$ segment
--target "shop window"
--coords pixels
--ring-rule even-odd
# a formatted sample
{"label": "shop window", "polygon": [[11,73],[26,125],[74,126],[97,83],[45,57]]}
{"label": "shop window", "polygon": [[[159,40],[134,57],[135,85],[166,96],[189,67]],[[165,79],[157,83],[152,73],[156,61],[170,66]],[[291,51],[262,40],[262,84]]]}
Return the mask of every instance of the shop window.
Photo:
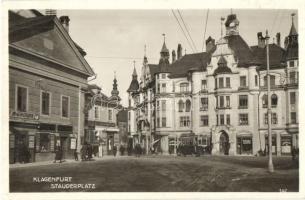
{"label": "shop window", "polygon": [[187,83],[181,83],[180,86],[180,92],[188,92],[189,84]]}
{"label": "shop window", "polygon": [[209,124],[208,115],[204,115],[200,116],[200,126],[208,126]]}
{"label": "shop window", "polygon": [[185,111],[188,112],[190,112],[191,108],[191,101],[190,100],[186,100],[186,107]]}
{"label": "shop window", "polygon": [[291,136],[281,136],[281,152],[282,154],[286,154],[290,155],[291,153],[292,140]]}
{"label": "shop window", "polygon": [[184,102],[181,100],[180,99],[178,103],[179,111],[179,112],[183,112],[184,106]]}
{"label": "shop window", "polygon": [[246,113],[242,114],[239,114],[239,125],[248,125],[249,124],[248,121],[248,114],[244,114]]}
{"label": "shop window", "polygon": [[296,103],[296,93],[294,92],[290,92],[290,103],[291,105],[295,105]]}
{"label": "shop window", "polygon": [[17,87],[17,104],[16,102],[17,106],[17,111],[24,112],[28,111],[27,110],[28,98],[28,89],[26,87],[18,86]]}
{"label": "shop window", "polygon": [[248,137],[244,136],[245,137],[237,137],[237,154],[252,154],[252,137]]}
{"label": "shop window", "polygon": [[52,152],[54,151],[55,143],[55,136],[48,133],[37,133],[36,136],[36,152],[44,153],[47,152]]}
{"label": "shop window", "polygon": [[239,109],[247,109],[248,107],[248,95],[239,95]]}
{"label": "shop window", "polygon": [[[275,154],[276,154],[277,145],[276,142],[276,135],[272,135],[272,153]],[[268,135],[266,135],[265,140],[265,146],[266,144],[265,149],[267,154],[269,151],[269,147],[268,143],[269,145]]]}
{"label": "shop window", "polygon": [[246,76],[240,76],[240,87],[247,87]]}
{"label": "shop window", "polygon": [[278,102],[278,99],[276,94],[272,94],[271,97],[271,105],[272,107],[276,107]]}
{"label": "shop window", "polygon": [[200,110],[208,110],[208,97],[205,97],[201,98],[201,105]]}
{"label": "shop window", "polygon": [[231,87],[230,82],[230,78],[228,77],[226,77],[226,88],[230,88]]}
{"label": "shop window", "polygon": [[61,99],[61,105],[62,117],[68,118],[69,116],[69,109],[70,105],[69,98],[68,96],[62,96]]}

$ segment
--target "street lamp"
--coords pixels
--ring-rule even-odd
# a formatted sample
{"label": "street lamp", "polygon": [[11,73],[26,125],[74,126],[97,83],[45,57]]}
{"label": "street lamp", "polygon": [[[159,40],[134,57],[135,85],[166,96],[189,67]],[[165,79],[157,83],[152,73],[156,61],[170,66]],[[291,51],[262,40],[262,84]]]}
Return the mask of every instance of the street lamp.
{"label": "street lamp", "polygon": [[268,30],[266,30],[266,37],[265,35],[266,43],[266,49],[267,67],[267,95],[268,99],[267,104],[268,108],[267,108],[268,126],[268,148],[269,148],[268,152],[269,156],[268,163],[268,170],[270,173],[274,172],[274,168],[272,158],[272,141],[271,122],[271,103],[270,84],[270,75],[269,56],[269,39]]}

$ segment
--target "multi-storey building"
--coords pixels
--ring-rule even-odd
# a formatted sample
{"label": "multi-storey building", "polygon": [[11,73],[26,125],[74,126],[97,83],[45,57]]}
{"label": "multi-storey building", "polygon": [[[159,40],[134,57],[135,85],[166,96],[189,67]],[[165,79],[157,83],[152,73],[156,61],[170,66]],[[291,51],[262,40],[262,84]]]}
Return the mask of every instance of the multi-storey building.
{"label": "multi-storey building", "polygon": [[[196,144],[204,146],[210,146],[213,154],[224,154],[229,155],[248,154],[253,155],[266,149],[267,141],[267,114],[266,59],[266,41],[261,32],[257,34],[258,45],[249,46],[239,33],[239,21],[234,13],[227,17],[225,24],[225,34],[215,43],[214,39],[210,37],[206,40],[206,52],[182,55],[182,47],[178,44],[177,55],[177,60],[175,51],[172,52],[172,63],[169,62],[169,52],[164,41],[160,54],[159,65],[149,65],[146,56],[144,60],[139,84],[135,71],[129,90],[129,129],[135,140],[148,150],[154,144],[159,152],[166,153],[175,153],[178,144]],[[272,124],[273,152],[278,155],[290,153],[292,147],[298,147],[298,36],[293,20],[291,29],[285,40],[285,46],[281,48],[279,32],[276,36],[277,42],[269,45],[270,67],[272,118]]]}
{"label": "multi-storey building", "polygon": [[109,98],[101,92],[101,88],[96,85],[90,85],[86,94],[86,106],[85,111],[86,115],[85,122],[85,135],[84,142],[92,145],[94,154],[99,156],[106,155],[113,155],[113,151],[114,147],[118,148],[120,144],[120,138],[119,129],[117,121],[117,115],[120,110],[122,110],[122,106],[120,104],[121,99],[119,96],[119,92],[117,89],[117,81],[114,77],[113,85],[113,89]]}
{"label": "multi-storey building", "polygon": [[71,38],[68,32],[69,23],[69,19],[66,15],[59,19],[55,16],[46,16],[35,10],[21,10],[19,11],[9,11],[9,127],[9,135],[10,163],[42,161],[54,159],[55,146],[60,145],[63,151],[63,159],[68,158],[73,158],[73,153],[76,148],[80,148],[80,141],[84,131],[84,115],[83,111],[84,101],[84,90],[87,86],[87,79],[95,74],[84,58],[86,54]]}

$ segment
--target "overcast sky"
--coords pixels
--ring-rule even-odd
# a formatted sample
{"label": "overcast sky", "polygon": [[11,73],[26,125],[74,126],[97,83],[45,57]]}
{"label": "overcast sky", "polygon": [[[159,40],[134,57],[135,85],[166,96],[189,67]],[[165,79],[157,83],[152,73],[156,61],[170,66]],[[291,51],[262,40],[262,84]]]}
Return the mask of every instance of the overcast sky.
{"label": "overcast sky", "polygon": [[[187,54],[193,52],[181,30],[171,10],[64,10],[57,10],[58,17],[62,15],[68,15],[70,18],[70,34],[73,40],[81,46],[87,53],[86,59],[97,74],[97,79],[91,82],[100,85],[104,93],[110,95],[112,88],[114,73],[116,71],[118,86],[123,105],[127,106],[127,101],[128,95],[126,91],[131,81],[131,76],[133,69],[133,61],[136,60],[136,68],[139,77],[144,54],[144,45],[147,46],[147,55],[149,63],[158,63],[163,40],[162,34],[166,33],[166,44],[170,51],[177,48],[178,43],[182,43],[183,53],[185,48]],[[237,17],[240,22],[239,33],[249,45],[257,45],[257,32],[264,32],[268,29],[272,41],[276,33],[280,32],[282,37],[281,41],[283,46],[284,37],[288,35],[291,25],[291,14],[298,12],[294,10],[236,10],[231,10]],[[207,10],[179,10],[198,51],[202,50]],[[225,10],[209,10],[206,32],[206,37],[210,36],[217,40],[220,38],[221,33],[220,18],[225,17],[232,12],[229,8]],[[297,29],[297,14],[294,21]],[[180,15],[175,11],[178,18]]]}

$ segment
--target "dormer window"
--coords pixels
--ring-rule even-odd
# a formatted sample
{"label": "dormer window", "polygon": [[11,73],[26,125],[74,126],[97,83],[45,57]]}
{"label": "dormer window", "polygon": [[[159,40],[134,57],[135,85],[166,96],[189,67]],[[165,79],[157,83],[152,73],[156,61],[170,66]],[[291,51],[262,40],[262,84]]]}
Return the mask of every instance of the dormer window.
{"label": "dormer window", "polygon": [[161,75],[162,79],[166,79],[166,74],[163,74]]}
{"label": "dormer window", "polygon": [[289,67],[295,67],[295,65],[294,61],[289,61]]}

